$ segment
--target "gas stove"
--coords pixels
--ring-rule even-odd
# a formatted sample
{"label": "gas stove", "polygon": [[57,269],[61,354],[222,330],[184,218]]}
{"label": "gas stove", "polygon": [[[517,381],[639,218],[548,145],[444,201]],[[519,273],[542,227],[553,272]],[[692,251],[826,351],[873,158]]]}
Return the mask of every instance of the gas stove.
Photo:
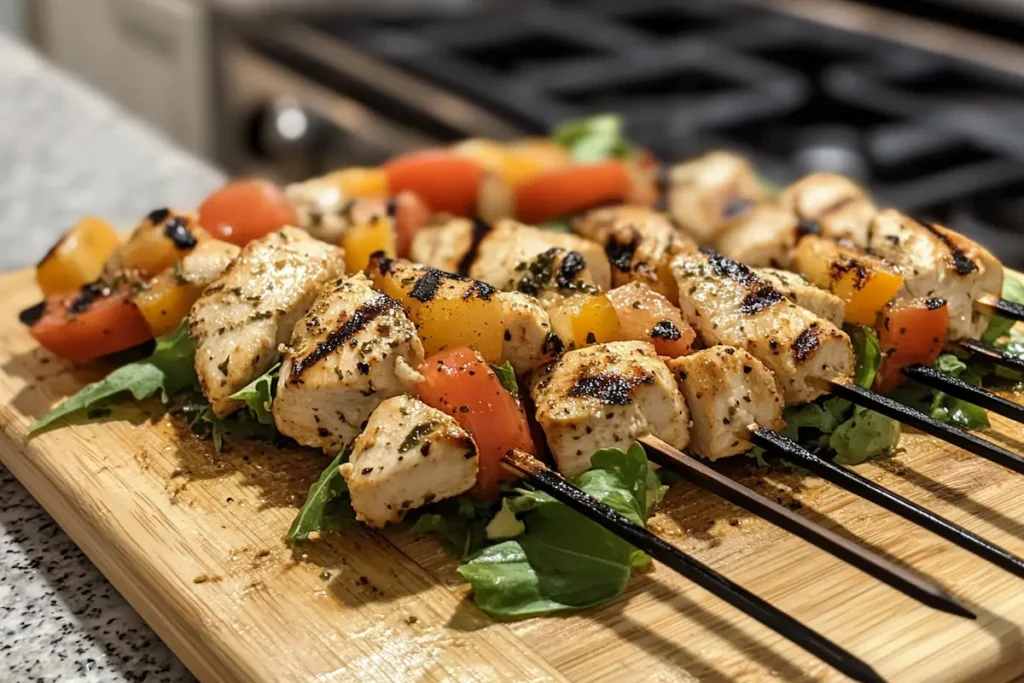
{"label": "gas stove", "polygon": [[225,109],[224,158],[234,170],[270,172],[285,180],[307,177],[341,165],[375,164],[404,149],[475,136],[505,138],[546,131],[559,121],[600,112],[621,112],[629,137],[665,160],[681,160],[713,148],[731,148],[749,157],[767,179],[781,185],[815,169],[844,173],[868,185],[880,203],[951,225],[992,247],[1008,265],[1024,268],[1024,77],[885,38],[839,28],[763,7],[721,0],[585,0],[574,2],[500,5],[435,15],[340,16],[330,13],[265,18],[240,26],[224,56]]}

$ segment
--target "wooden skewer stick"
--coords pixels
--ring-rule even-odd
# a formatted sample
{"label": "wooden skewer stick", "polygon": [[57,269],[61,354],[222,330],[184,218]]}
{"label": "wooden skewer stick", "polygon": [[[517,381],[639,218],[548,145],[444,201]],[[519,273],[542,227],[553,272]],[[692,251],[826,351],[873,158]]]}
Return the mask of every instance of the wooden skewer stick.
{"label": "wooden skewer stick", "polygon": [[581,490],[528,454],[516,449],[505,454],[501,463],[506,469],[524,476],[529,483],[677,572],[781,635],[852,679],[868,683],[884,683],[884,679],[865,662],[741,586],[733,582]]}
{"label": "wooden skewer stick", "polygon": [[890,398],[873,393],[854,384],[845,379],[838,379],[831,382],[832,394],[891,418],[1019,473],[1024,473],[1024,458],[1008,450],[956,427],[941,422],[917,410],[904,405]]}
{"label": "wooden skewer stick", "polygon": [[978,340],[964,340],[956,343],[962,348],[971,353],[982,357],[1001,366],[1024,373],[1024,358],[1009,355]]}
{"label": "wooden skewer stick", "polygon": [[1023,305],[987,294],[978,298],[974,303],[975,308],[987,314],[999,316],[1012,319],[1018,321],[1024,321],[1024,305]]}
{"label": "wooden skewer stick", "polygon": [[771,430],[752,424],[750,428],[752,433],[751,440],[757,446],[811,472],[820,477],[884,508],[1019,577],[1024,578],[1024,559],[1017,556],[960,526],[922,507],[851,470],[839,466],[810,452],[797,443]]}
{"label": "wooden skewer stick", "polygon": [[970,384],[958,378],[946,374],[934,368],[921,364],[914,364],[903,368],[902,372],[905,376],[920,383],[948,394],[954,397],[984,408],[1020,423],[1024,423],[1024,406],[996,395],[984,389]]}
{"label": "wooden skewer stick", "polygon": [[763,497],[654,436],[646,436],[639,439],[653,462],[681,476],[691,483],[707,490],[755,514],[872,576],[910,597],[932,608],[972,619],[975,615],[936,585],[893,563]]}

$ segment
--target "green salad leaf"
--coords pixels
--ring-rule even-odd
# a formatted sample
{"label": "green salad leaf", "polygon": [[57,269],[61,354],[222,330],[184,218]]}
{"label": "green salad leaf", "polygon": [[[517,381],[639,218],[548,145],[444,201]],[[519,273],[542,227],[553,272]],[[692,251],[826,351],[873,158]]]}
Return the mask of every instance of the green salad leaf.
{"label": "green salad leaf", "polygon": [[274,420],[271,410],[273,399],[276,394],[277,381],[280,371],[280,362],[258,377],[236,393],[232,394],[230,398],[241,400],[245,402],[250,413],[259,424],[266,425],[274,425]]}
{"label": "green salad leaf", "polygon": [[616,114],[601,114],[565,122],[556,127],[552,134],[554,140],[569,150],[574,162],[582,164],[599,162],[614,158],[628,158],[636,152],[634,146],[624,138],[622,117]]}
{"label": "green salad leaf", "polygon": [[834,462],[843,465],[856,465],[870,458],[889,453],[898,442],[900,434],[900,423],[875,412],[861,407],[855,407],[852,417],[838,425],[830,435],[828,444],[830,449],[835,452]]}
{"label": "green salad leaf", "polygon": [[[835,397],[824,397],[812,403],[786,409],[784,416],[787,424],[781,433],[805,447],[823,454],[832,454],[836,463],[847,465],[858,464],[872,457],[888,453],[898,444],[900,433],[899,423],[867,409],[856,407],[848,401]],[[848,329],[856,354],[854,381],[859,386],[870,389],[881,365],[882,355],[877,336],[872,328],[857,326]]]}
{"label": "green salad leaf", "polygon": [[29,434],[37,434],[53,426],[61,419],[78,415],[106,404],[115,397],[125,398],[129,395],[136,400],[143,400],[159,393],[163,402],[183,390],[195,386],[197,382],[194,367],[194,348],[188,333],[188,321],[186,317],[173,333],[157,340],[153,353],[147,358],[118,368],[99,381],[89,384],[57,406],[29,427]]}
{"label": "green salad leaf", "polygon": [[[892,398],[921,411],[942,422],[951,423],[967,428],[988,427],[989,423],[987,410],[915,382],[908,382],[891,393]],[[975,386],[982,386],[982,377],[956,355],[946,353],[939,356],[934,365],[938,370]]]}
{"label": "green salad leaf", "polygon": [[[460,566],[459,573],[473,586],[475,603],[491,615],[501,618],[515,618],[583,608],[602,603],[620,594],[624,589],[633,569],[651,561],[645,554],[542,492],[518,488],[508,500],[508,508],[522,520],[526,531],[515,538],[486,547],[473,555]],[[652,477],[642,446],[635,444],[627,451],[608,449],[594,453],[591,469],[571,481],[638,524],[644,524],[650,508],[665,492],[656,475]]]}
{"label": "green salad leaf", "polygon": [[[991,344],[1008,334],[1016,322],[1007,318],[995,316],[990,319],[988,327],[982,336],[982,341]],[[1004,277],[1002,292],[1002,298],[1015,303],[1024,304],[1024,283],[1014,277]]]}
{"label": "green salad leaf", "polygon": [[854,346],[856,358],[854,381],[860,387],[870,389],[881,365],[882,355],[879,340],[874,330],[865,326],[856,326],[849,330],[851,340]]}
{"label": "green salad leaf", "polygon": [[487,545],[488,539],[486,528],[494,513],[496,505],[492,502],[477,502],[467,497],[462,496],[457,498],[443,501],[433,505],[417,519],[412,528],[413,532],[435,534],[449,553],[461,558],[466,557]]}
{"label": "green salad leaf", "polygon": [[348,460],[349,451],[340,452],[323,471],[318,479],[310,488],[306,499],[290,527],[286,536],[286,542],[290,545],[295,545],[309,540],[310,534],[342,529],[354,520],[355,516],[349,499],[347,486],[339,467]]}
{"label": "green salad leaf", "polygon": [[491,365],[492,370],[494,371],[502,385],[509,393],[518,398],[519,394],[519,388],[515,372],[510,362],[506,361],[500,365]]}

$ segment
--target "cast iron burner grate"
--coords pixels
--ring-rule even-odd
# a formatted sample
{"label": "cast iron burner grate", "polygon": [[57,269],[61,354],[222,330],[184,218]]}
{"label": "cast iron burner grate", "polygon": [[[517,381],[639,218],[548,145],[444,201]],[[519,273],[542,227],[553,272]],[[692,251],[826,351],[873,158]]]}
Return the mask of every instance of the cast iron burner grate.
{"label": "cast iron burner grate", "polygon": [[308,24],[476,102],[531,132],[543,132],[558,120],[606,111],[623,112],[629,133],[665,160],[680,159],[719,146],[747,153],[769,179],[782,184],[813,170],[844,172],[867,184],[881,201],[947,222],[999,250],[1008,265],[1024,268],[1024,79],[945,57],[721,0],[634,0],[630,2],[587,0],[578,2],[534,3],[457,18],[310,20]]}

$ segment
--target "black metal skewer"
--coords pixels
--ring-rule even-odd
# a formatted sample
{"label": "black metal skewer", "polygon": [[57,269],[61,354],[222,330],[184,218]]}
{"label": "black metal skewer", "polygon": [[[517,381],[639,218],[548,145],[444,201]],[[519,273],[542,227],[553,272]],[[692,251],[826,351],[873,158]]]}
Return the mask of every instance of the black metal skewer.
{"label": "black metal skewer", "polygon": [[751,441],[759,447],[809,471],[824,479],[882,507],[1019,577],[1024,578],[1024,559],[1015,555],[960,526],[922,507],[851,470],[841,467],[810,452],[797,443],[775,432],[753,424]]}
{"label": "black metal skewer", "polygon": [[975,301],[975,308],[981,308],[987,313],[1019,321],[1024,321],[1024,305],[988,295],[984,295]]}
{"label": "black metal skewer", "polygon": [[532,485],[616,535],[776,632],[854,680],[870,683],[879,683],[885,681],[868,664],[836,644],[737,584],[587,494],[547,468],[529,454],[513,450],[505,454],[501,463],[509,470],[525,476]]}
{"label": "black metal skewer", "polygon": [[946,374],[934,368],[921,364],[914,364],[903,368],[902,372],[906,377],[938,390],[1016,421],[1024,424],[1024,406],[996,395],[984,389],[970,384],[958,378]]}
{"label": "black metal skewer", "polygon": [[832,393],[862,407],[868,408],[898,421],[1019,473],[1024,473],[1024,458],[992,443],[958,428],[941,422],[917,410],[904,405],[890,398],[876,394],[851,383],[839,380],[831,381]]}
{"label": "black metal skewer", "polygon": [[646,436],[639,439],[653,462],[681,476],[690,482],[715,494],[755,514],[855,567],[910,597],[932,608],[967,618],[975,618],[974,614],[936,585],[842,537],[804,518],[751,490],[655,437]]}
{"label": "black metal skewer", "polygon": [[964,349],[971,353],[986,359],[1001,366],[1024,373],[1024,358],[1008,355],[997,349],[977,340],[964,340],[957,343]]}

